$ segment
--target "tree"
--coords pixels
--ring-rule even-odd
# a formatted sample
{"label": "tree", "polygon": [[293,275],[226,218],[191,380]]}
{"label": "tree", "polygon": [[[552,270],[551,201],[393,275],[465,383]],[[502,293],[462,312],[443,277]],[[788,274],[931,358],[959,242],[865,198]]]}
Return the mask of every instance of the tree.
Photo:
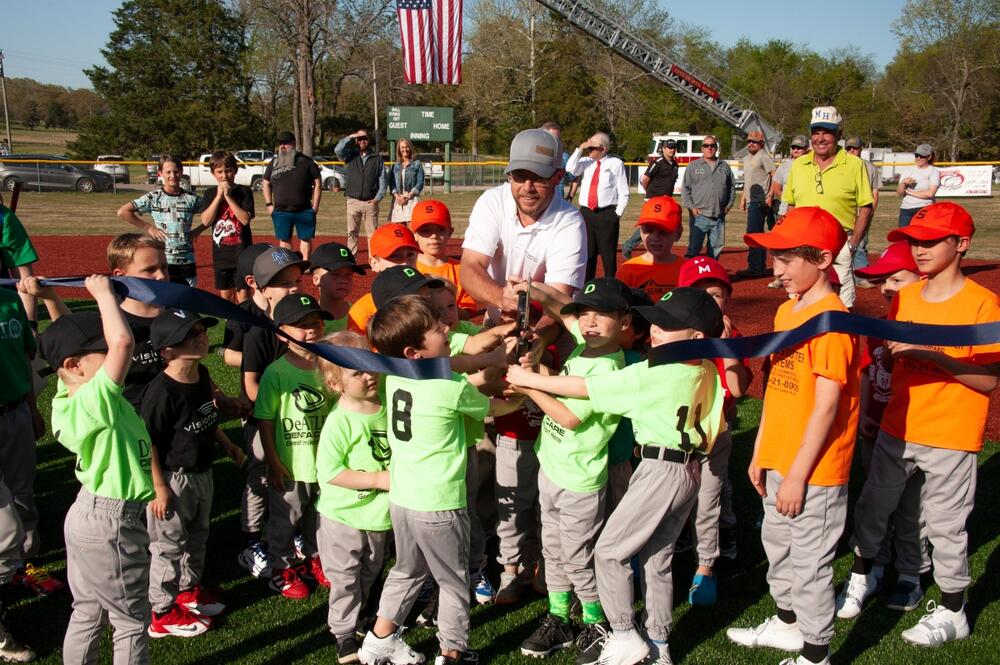
{"label": "tree", "polygon": [[27,114],[25,118],[25,123],[29,130],[33,130],[39,123],[41,119],[37,102],[30,100],[28,107]]}
{"label": "tree", "polygon": [[74,155],[88,158],[99,152],[111,151],[146,157],[151,151],[184,154],[223,147],[238,148],[244,137],[253,133],[258,122],[248,112],[249,79],[243,69],[244,42],[241,21],[217,0],[127,0],[114,13],[115,28],[102,52],[109,66],[85,70],[93,86],[109,107],[108,115],[87,118],[77,141],[69,146]]}
{"label": "tree", "polygon": [[53,100],[47,104],[45,125],[49,128],[65,128],[72,125],[70,112],[61,102]]}

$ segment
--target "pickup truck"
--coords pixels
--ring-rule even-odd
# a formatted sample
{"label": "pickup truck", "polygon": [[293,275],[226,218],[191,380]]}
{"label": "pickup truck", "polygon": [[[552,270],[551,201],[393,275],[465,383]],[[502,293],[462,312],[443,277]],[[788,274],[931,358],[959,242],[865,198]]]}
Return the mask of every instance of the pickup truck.
{"label": "pickup truck", "polygon": [[[213,186],[217,184],[209,166],[211,154],[207,153],[200,156],[197,165],[187,165],[183,166],[182,186],[189,191],[195,187],[202,187]],[[267,166],[263,165],[250,166],[237,158],[238,167],[235,183],[248,186],[255,191],[260,191],[262,187],[263,175]]]}

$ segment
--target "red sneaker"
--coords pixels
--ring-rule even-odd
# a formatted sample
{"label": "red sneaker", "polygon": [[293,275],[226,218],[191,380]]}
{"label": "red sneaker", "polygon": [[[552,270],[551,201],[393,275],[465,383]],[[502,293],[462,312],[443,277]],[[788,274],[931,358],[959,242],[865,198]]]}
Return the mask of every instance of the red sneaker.
{"label": "red sneaker", "polygon": [[308,574],[319,584],[329,589],[331,586],[330,582],[325,575],[319,556],[308,557],[305,565],[308,570]]}
{"label": "red sneaker", "polygon": [[283,569],[278,569],[271,579],[269,585],[274,590],[279,592],[287,598],[296,599],[304,599],[308,597],[310,592],[308,587],[301,579],[295,568],[290,567]]}
{"label": "red sneaker", "polygon": [[194,637],[202,634],[208,630],[212,624],[210,618],[197,616],[191,613],[187,608],[175,604],[169,611],[159,616],[154,612],[148,631],[149,636],[153,638],[161,638],[170,636],[181,637]]}
{"label": "red sneaker", "polygon": [[194,614],[201,616],[213,617],[218,615],[225,611],[226,607],[218,598],[215,594],[198,585],[191,589],[179,593],[176,599],[176,603],[180,606],[184,607]]}
{"label": "red sneaker", "polygon": [[15,577],[15,580],[35,593],[39,595],[47,595],[61,590],[66,587],[62,582],[51,576],[43,566],[35,566],[31,563],[27,563],[22,571],[18,572]]}

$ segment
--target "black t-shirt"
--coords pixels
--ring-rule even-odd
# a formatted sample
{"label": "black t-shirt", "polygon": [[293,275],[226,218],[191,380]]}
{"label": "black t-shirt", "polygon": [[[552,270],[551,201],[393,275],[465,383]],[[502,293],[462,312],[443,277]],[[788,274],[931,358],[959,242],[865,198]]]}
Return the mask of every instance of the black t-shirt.
{"label": "black t-shirt", "polygon": [[214,402],[211,380],[207,368],[199,365],[199,377],[196,383],[188,384],[177,381],[161,371],[146,388],[142,398],[141,415],[148,429],[152,443],[156,446],[160,463],[172,471],[181,468],[190,471],[205,471],[215,458],[215,437],[219,419],[218,410]]}
{"label": "black t-shirt", "polygon": [[[243,225],[232,211],[227,200],[223,198],[217,209],[216,217],[212,224],[212,235],[213,263],[215,268],[230,269],[236,268],[238,256],[244,248],[253,244],[252,233],[249,224]],[[235,185],[232,189],[233,198],[241,208],[247,212],[252,220],[255,214],[253,191],[249,187],[242,185]],[[204,192],[198,212],[204,211],[215,199],[218,187],[213,185]]]}
{"label": "black t-shirt", "polygon": [[645,188],[647,198],[658,196],[672,196],[678,175],[678,167],[676,162],[670,162],[661,157],[648,167],[644,175],[650,178],[649,186]]}
{"label": "black t-shirt", "polygon": [[244,337],[242,363],[241,370],[245,372],[251,372],[258,373],[258,380],[268,365],[284,354],[287,349],[287,343],[279,339],[275,333],[265,328],[253,327],[246,332]]}
{"label": "black t-shirt", "polygon": [[150,328],[155,317],[142,317],[123,311],[124,316],[132,332],[135,342],[131,364],[124,381],[123,392],[124,397],[139,411],[143,392],[147,385],[161,372],[163,365],[161,355],[153,348],[150,338]]}
{"label": "black t-shirt", "polygon": [[[223,342],[223,347],[228,350],[243,351],[245,335],[253,327],[234,320],[228,320],[225,328]],[[237,306],[253,315],[266,317],[264,310],[257,306],[252,297]]]}
{"label": "black t-shirt", "polygon": [[297,212],[312,208],[312,192],[314,181],[320,178],[320,171],[318,165],[309,157],[300,153],[296,157],[293,166],[275,170],[276,156],[267,167],[263,176],[271,184],[274,209],[280,211]]}

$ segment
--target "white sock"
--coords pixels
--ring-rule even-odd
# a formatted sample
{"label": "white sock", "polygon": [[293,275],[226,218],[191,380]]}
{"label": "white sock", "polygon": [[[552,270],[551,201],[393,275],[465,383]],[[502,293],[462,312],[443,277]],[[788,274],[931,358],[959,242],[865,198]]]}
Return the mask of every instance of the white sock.
{"label": "white sock", "polygon": [[633,628],[623,630],[613,629],[612,635],[615,639],[624,641],[625,640],[629,640],[633,636],[634,630]]}

